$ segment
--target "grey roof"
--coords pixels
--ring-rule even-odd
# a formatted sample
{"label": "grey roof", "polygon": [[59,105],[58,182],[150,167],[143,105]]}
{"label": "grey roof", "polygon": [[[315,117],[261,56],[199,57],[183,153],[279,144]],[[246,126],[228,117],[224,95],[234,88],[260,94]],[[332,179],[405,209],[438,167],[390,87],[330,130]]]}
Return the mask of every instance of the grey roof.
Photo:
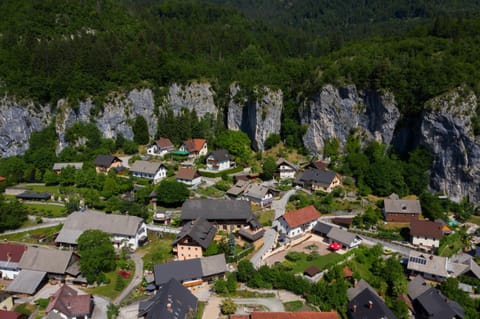
{"label": "grey roof", "polygon": [[116,234],[128,236],[134,236],[142,223],[143,223],[143,219],[139,217],[127,215],[107,214],[88,210],[84,212],[75,212],[68,216],[59,234],[56,239],[56,242],[72,244],[76,244],[79,236],[86,230],[94,229],[95,230],[101,230],[110,234]]}
{"label": "grey roof", "polygon": [[253,232],[248,231],[244,228],[242,228],[238,231],[238,235],[248,240],[253,242],[258,240],[258,239],[262,238],[265,232],[265,230],[263,229]]}
{"label": "grey roof", "polygon": [[327,233],[327,237],[337,242],[345,245],[350,246],[358,236],[354,233],[352,233],[336,227],[332,227],[330,231]]}
{"label": "grey roof", "polygon": [[428,314],[428,318],[443,319],[450,319],[456,316],[460,318],[464,318],[464,309],[457,303],[449,299],[442,295],[440,291],[432,287],[425,292],[421,295],[416,298],[414,305],[420,305],[425,311]]}
{"label": "grey roof", "polygon": [[323,222],[319,221],[319,223],[318,221],[314,227],[313,227],[312,231],[313,231],[320,234],[325,234],[325,235],[329,233],[329,232],[334,226],[327,224]]}
{"label": "grey roof", "polygon": [[221,274],[226,272],[227,270],[227,266],[224,254],[220,254],[216,255],[204,257],[200,259],[202,270],[203,276],[206,277]]}
{"label": "grey roof", "polygon": [[235,185],[232,186],[226,193],[227,195],[238,196],[243,193],[250,183],[249,181],[242,180],[238,180]]}
{"label": "grey roof", "polygon": [[192,200],[188,199],[183,203],[181,216],[182,220],[193,220],[199,217],[202,217],[208,220],[244,220],[249,221],[252,217],[252,212],[250,204],[246,201],[234,200],[218,200],[206,199]]}
{"label": "grey roof", "polygon": [[160,288],[158,292],[151,298],[145,301],[140,302],[138,317],[144,317],[148,319],[160,318],[165,319],[182,319],[187,318],[188,312],[195,313],[196,311],[198,300],[193,294],[176,279],[172,278]]}
{"label": "grey roof", "polygon": [[264,198],[266,194],[270,191],[269,188],[264,186],[260,184],[252,184],[248,185],[244,192],[244,196],[246,196],[260,200]]}
{"label": "grey roof", "polygon": [[418,200],[395,200],[388,198],[384,200],[384,208],[386,213],[394,213],[421,214],[421,208],[420,201]]}
{"label": "grey roof", "polygon": [[413,300],[424,293],[431,288],[433,287],[429,285],[428,285],[421,275],[417,275],[413,280],[409,282],[407,286],[408,294],[408,295],[412,301]]}
{"label": "grey roof", "polygon": [[174,246],[181,240],[187,236],[189,237],[205,249],[209,246],[213,239],[215,235],[217,228],[213,224],[201,217],[186,224],[185,224],[173,243]]}
{"label": "grey roof", "polygon": [[48,200],[51,198],[51,194],[47,192],[38,192],[26,191],[24,192],[16,195],[16,198],[30,200],[28,199],[37,200]]}
{"label": "grey roof", "polygon": [[211,156],[215,161],[220,162],[230,161],[230,156],[228,152],[224,149],[221,149],[210,152],[207,156],[207,161]]}
{"label": "grey roof", "polygon": [[294,164],[293,164],[285,159],[283,158],[279,158],[276,162],[277,167],[283,164],[290,166],[290,167],[296,171],[298,171],[298,166]]}
{"label": "grey roof", "polygon": [[431,274],[440,276],[444,277],[448,277],[449,273],[447,269],[447,258],[428,254],[426,253],[418,252],[414,250],[410,250],[409,258],[407,266],[407,269],[423,273]]}
{"label": "grey roof", "polygon": [[[366,288],[356,296],[348,303],[349,317],[351,319],[362,319],[366,318],[373,319],[396,319],[396,317],[393,313],[380,298],[375,291],[368,288]],[[369,308],[370,301],[372,304],[372,309]],[[355,305],[357,309],[354,311],[352,310]]]}
{"label": "grey roof", "polygon": [[328,186],[332,183],[334,179],[337,174],[335,172],[316,169],[307,169],[299,176],[298,180],[302,182],[312,182],[323,185]]}
{"label": "grey roof", "polygon": [[368,282],[367,283],[364,279],[360,279],[355,287],[348,288],[347,291],[347,296],[349,301],[351,301],[353,299],[364,290],[367,289],[371,290],[373,292],[378,295],[374,288],[370,286]]}
{"label": "grey roof", "polygon": [[7,291],[18,293],[23,293],[33,295],[38,289],[43,280],[47,274],[46,272],[42,271],[29,270],[23,269],[17,276],[10,284],[7,289]]}
{"label": "grey roof", "polygon": [[121,161],[119,158],[111,155],[97,155],[97,156],[94,161],[94,165],[97,166],[108,168],[114,161]]}
{"label": "grey roof", "polygon": [[68,268],[75,260],[73,252],[69,251],[64,251],[55,249],[51,249],[36,247],[29,247],[25,252],[22,257],[19,263],[20,268],[23,269],[41,271],[49,273],[60,274],[65,274]]}
{"label": "grey roof", "polygon": [[80,169],[83,167],[83,163],[81,162],[72,162],[70,163],[54,163],[53,170],[61,170],[68,167],[72,167],[76,169]]}
{"label": "grey roof", "polygon": [[159,162],[146,161],[142,160],[137,160],[131,165],[130,170],[132,172],[144,173],[153,175],[157,173],[160,169],[162,166],[166,169],[165,165]]}
{"label": "grey roof", "polygon": [[171,261],[167,263],[154,265],[154,269],[155,285],[160,286],[168,282],[172,278],[173,278],[181,282],[196,280],[209,276],[224,273],[227,269],[224,254],[186,260]]}

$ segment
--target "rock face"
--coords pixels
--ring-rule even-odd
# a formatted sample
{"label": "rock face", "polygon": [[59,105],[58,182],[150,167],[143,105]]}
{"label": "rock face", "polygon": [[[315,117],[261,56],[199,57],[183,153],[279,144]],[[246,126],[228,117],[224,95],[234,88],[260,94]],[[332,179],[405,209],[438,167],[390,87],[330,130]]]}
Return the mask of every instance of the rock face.
{"label": "rock face", "polygon": [[218,110],[214,100],[214,92],[210,84],[211,83],[205,83],[193,82],[186,86],[182,86],[175,83],[170,86],[167,98],[167,103],[172,109],[176,117],[181,113],[182,109],[187,109],[190,111],[195,110],[199,118],[203,117],[208,113],[212,114],[216,118]]}
{"label": "rock face", "polygon": [[50,106],[39,106],[30,101],[23,104],[19,104],[15,100],[6,96],[0,99],[0,157],[8,157],[23,154],[29,147],[29,139],[31,134],[45,128],[50,122]]}
{"label": "rock face", "polygon": [[307,131],[303,138],[304,144],[312,154],[323,153],[325,142],[330,139],[337,139],[343,147],[348,137],[353,130],[360,130],[369,139],[373,139],[387,144],[391,142],[397,121],[401,117],[393,96],[389,93],[383,94],[376,92],[358,92],[354,85],[337,88],[326,84],[318,94],[314,95],[305,101],[299,110],[302,125],[307,125]]}
{"label": "rock face", "polygon": [[467,196],[470,201],[476,203],[480,203],[480,139],[474,136],[471,121],[477,108],[477,97],[472,93],[462,89],[458,89],[442,96],[434,99],[427,103],[429,110],[424,112],[422,119],[420,137],[420,143],[431,151],[434,160],[431,172],[431,181],[430,186],[433,191],[445,193],[450,199],[458,201]]}
{"label": "rock face", "polygon": [[249,136],[253,143],[253,147],[257,150],[264,151],[264,143],[270,134],[279,134],[281,127],[281,116],[283,108],[283,92],[280,90],[273,90],[267,87],[257,89],[256,98],[250,98],[244,95],[240,87],[236,84],[230,85],[230,100],[228,105],[227,128],[233,130],[242,130]]}

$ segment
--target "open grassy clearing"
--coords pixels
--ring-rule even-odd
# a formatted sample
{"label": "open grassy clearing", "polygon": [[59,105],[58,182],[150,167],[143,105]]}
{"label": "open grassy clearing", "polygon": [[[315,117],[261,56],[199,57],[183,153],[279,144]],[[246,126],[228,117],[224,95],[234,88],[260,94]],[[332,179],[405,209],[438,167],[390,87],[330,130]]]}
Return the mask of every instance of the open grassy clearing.
{"label": "open grassy clearing", "polygon": [[162,238],[157,237],[154,235],[149,234],[149,243],[142,247],[138,249],[138,252],[144,254],[143,259],[144,265],[144,269],[149,270],[153,270],[153,264],[163,263],[169,261],[173,259],[172,246],[171,244],[175,237],[174,235],[166,235]]}
{"label": "open grassy clearing", "polygon": [[311,266],[315,266],[321,270],[325,269],[345,259],[347,254],[343,255],[332,253],[323,256],[310,254],[308,255],[304,253],[296,252],[295,255],[296,256],[295,260],[286,260],[283,264],[291,268],[293,273],[303,273],[305,269]]}
{"label": "open grassy clearing", "polygon": [[32,243],[38,243],[40,239],[47,239],[44,244],[50,242],[48,241],[53,240],[54,235],[61,230],[62,225],[58,225],[34,230],[6,235],[0,235],[0,240],[9,241],[19,242]]}
{"label": "open grassy clearing", "polygon": [[258,219],[260,224],[266,226],[271,226],[275,211],[273,210],[268,210],[266,211],[265,211],[258,213]]}
{"label": "open grassy clearing", "polygon": [[23,205],[29,210],[29,214],[34,215],[45,217],[53,218],[56,217],[65,217],[66,215],[65,207],[64,206],[54,205],[46,203],[34,203],[24,203]]}
{"label": "open grassy clearing", "polygon": [[[104,274],[109,282],[108,284],[104,284],[100,286],[91,288],[84,289],[91,294],[100,295],[109,298],[113,301],[131,281],[134,278],[131,275],[130,278],[125,278],[119,275],[117,270]],[[122,281],[121,286],[116,286],[119,285],[117,281]],[[133,269],[129,272],[132,274],[136,271]],[[122,289],[116,289],[116,287],[122,287]]]}

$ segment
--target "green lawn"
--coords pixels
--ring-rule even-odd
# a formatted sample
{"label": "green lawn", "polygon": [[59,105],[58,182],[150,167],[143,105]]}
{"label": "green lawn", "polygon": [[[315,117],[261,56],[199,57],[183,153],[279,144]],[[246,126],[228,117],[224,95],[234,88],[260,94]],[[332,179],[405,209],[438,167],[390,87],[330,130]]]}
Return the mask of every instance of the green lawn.
{"label": "green lawn", "polygon": [[468,221],[475,224],[480,226],[480,216],[478,216],[472,215],[469,219]]}
{"label": "green lawn", "polygon": [[273,210],[269,210],[259,213],[258,214],[259,223],[262,225],[267,226],[271,226],[274,216],[275,211]]}
{"label": "green lawn", "polygon": [[204,196],[217,198],[221,198],[223,197],[225,193],[216,188],[212,186],[204,188],[199,187],[196,191],[199,194]]}
{"label": "green lawn", "polygon": [[446,257],[449,257],[455,254],[463,248],[464,244],[462,240],[461,232],[459,231],[458,231],[448,236],[442,238],[440,242],[440,246],[438,250],[438,255]]}
{"label": "green lawn", "polygon": [[24,206],[28,208],[29,210],[29,214],[34,215],[46,217],[62,217],[66,216],[65,207],[63,206],[54,205],[46,203],[44,204],[37,203],[39,204],[24,203]]}
{"label": "green lawn", "polygon": [[347,255],[342,255],[334,253],[331,253],[327,255],[319,256],[308,255],[304,253],[297,253],[300,258],[294,261],[286,260],[284,263],[285,265],[290,267],[294,273],[303,273],[305,269],[311,266],[315,266],[321,270],[325,269],[339,262],[347,257]]}
{"label": "green lawn", "polygon": [[197,309],[196,316],[195,318],[199,318],[199,319],[203,317],[204,309],[205,311],[206,303],[203,301],[199,301],[197,305]]}
{"label": "green lawn", "polygon": [[50,186],[42,185],[22,184],[21,184],[17,186],[22,187],[31,190],[35,192],[47,192],[53,195],[58,195],[60,194],[59,187],[61,186],[57,185]]}
{"label": "green lawn", "polygon": [[123,281],[124,288],[126,288],[133,278],[133,275],[135,271],[134,269],[130,271],[132,275],[129,279],[118,276],[118,270],[113,271],[105,274],[110,283],[93,288],[89,288],[85,290],[89,293],[104,296],[113,300],[120,294],[122,290],[116,290],[115,288],[117,284],[117,280]]}
{"label": "green lawn", "polygon": [[38,243],[38,240],[42,238],[53,239],[54,234],[58,233],[63,225],[54,226],[23,232],[14,234],[6,235],[1,235],[0,238],[2,240],[19,242],[34,243]]}
{"label": "green lawn", "polygon": [[298,301],[292,301],[283,303],[285,308],[285,311],[291,312],[295,312],[300,310],[302,309],[304,305],[302,301]]}
{"label": "green lawn", "polygon": [[149,235],[150,241],[147,245],[137,250],[139,253],[143,253],[144,269],[153,270],[153,264],[163,263],[169,261],[173,259],[172,248],[172,242],[175,238],[174,235],[167,235],[163,238],[159,238],[154,235]]}

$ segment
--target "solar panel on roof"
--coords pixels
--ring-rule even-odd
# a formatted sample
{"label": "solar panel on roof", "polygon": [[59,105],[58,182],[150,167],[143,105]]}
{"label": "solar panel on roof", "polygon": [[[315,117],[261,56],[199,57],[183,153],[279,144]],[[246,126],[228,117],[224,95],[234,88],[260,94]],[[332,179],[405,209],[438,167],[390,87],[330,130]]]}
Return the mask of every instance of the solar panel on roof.
{"label": "solar panel on roof", "polygon": [[426,263],[426,259],[417,257],[411,257],[410,256],[409,261],[423,265],[427,264]]}

